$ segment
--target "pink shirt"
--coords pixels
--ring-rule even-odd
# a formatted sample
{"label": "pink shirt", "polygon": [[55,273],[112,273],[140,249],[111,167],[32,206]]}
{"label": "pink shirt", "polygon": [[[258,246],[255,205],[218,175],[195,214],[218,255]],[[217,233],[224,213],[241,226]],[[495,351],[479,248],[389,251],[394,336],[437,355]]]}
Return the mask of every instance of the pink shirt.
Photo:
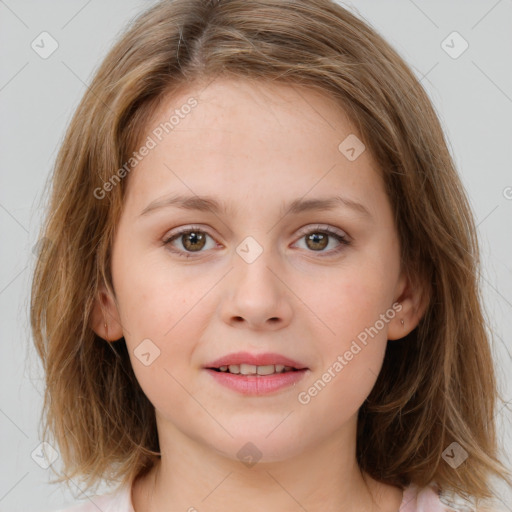
{"label": "pink shirt", "polygon": [[[419,489],[415,485],[411,485],[404,490],[403,497],[399,512],[453,512],[458,510],[465,512],[470,509],[462,508],[453,508],[442,503],[439,496],[432,486]],[[135,512],[133,506],[131,499],[131,486],[126,485],[114,493],[93,497],[83,504],[75,505],[69,508],[61,509],[55,512],[98,512],[99,509],[103,512]]]}

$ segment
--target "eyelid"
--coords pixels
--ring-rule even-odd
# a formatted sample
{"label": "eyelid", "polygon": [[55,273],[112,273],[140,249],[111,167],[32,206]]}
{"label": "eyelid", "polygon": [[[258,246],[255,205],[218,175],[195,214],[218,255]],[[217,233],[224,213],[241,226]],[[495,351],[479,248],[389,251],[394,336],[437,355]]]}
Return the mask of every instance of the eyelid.
{"label": "eyelid", "polygon": [[322,233],[326,234],[331,238],[335,238],[339,245],[336,248],[325,251],[305,251],[308,257],[312,254],[316,254],[315,258],[334,258],[339,257],[346,248],[352,244],[352,240],[345,231],[328,224],[309,224],[299,230],[298,237],[294,245],[303,239],[306,235],[314,233]]}
{"label": "eyelid", "polygon": [[203,232],[207,234],[213,238],[213,235],[210,234],[207,227],[201,225],[191,224],[189,225],[184,225],[176,228],[166,233],[163,237],[164,241],[174,237],[178,235],[193,231],[199,231]]}
{"label": "eyelid", "polygon": [[188,233],[196,231],[203,233],[207,235],[214,240],[218,246],[218,243],[215,236],[210,233],[206,227],[199,225],[184,225],[173,230],[164,235],[163,240],[164,245],[169,244],[173,239],[177,239],[181,236]]}
{"label": "eyelid", "polygon": [[[307,234],[316,229],[319,230],[324,230],[330,233],[338,234],[338,235],[343,237],[350,238],[346,231],[340,229],[332,226],[328,224],[321,224],[318,223],[314,224],[308,224],[300,228],[297,233],[299,237],[305,234]],[[192,225],[187,225],[177,228],[164,236],[164,240],[167,240],[173,237],[173,236],[195,230],[202,231],[209,235],[210,237],[215,238],[210,232],[209,234],[208,228],[200,225],[190,224]]]}
{"label": "eyelid", "polygon": [[335,227],[328,224],[320,224],[309,224],[299,229],[298,234],[302,236],[311,232],[315,230],[321,231],[325,231],[331,234],[336,234],[340,236],[348,239],[349,237],[346,231],[340,229]]}
{"label": "eyelid", "polygon": [[209,233],[208,228],[198,225],[190,224],[192,225],[184,225],[172,230],[163,237],[162,244],[167,250],[178,257],[188,260],[197,258],[204,254],[206,254],[210,251],[198,251],[196,252],[179,249],[173,247],[172,242],[180,239],[180,237],[188,233],[196,231],[203,233],[212,239],[217,248],[220,245],[212,234]]}
{"label": "eyelid", "polygon": [[[351,244],[351,240],[345,231],[327,224],[320,224],[308,224],[299,229],[297,233],[295,244],[307,235],[316,232],[322,232],[337,239],[340,247],[326,251],[318,251],[318,257],[327,257],[337,255],[342,248]],[[183,235],[194,231],[198,231],[203,233],[212,238],[216,245],[220,245],[212,234],[210,234],[207,228],[200,225],[191,224],[182,226],[177,228],[164,236],[163,241],[163,245],[172,247],[171,242],[178,239]],[[173,253],[188,258],[192,258],[197,257],[206,251],[191,252],[172,248],[168,249]],[[317,251],[306,251],[314,253]]]}

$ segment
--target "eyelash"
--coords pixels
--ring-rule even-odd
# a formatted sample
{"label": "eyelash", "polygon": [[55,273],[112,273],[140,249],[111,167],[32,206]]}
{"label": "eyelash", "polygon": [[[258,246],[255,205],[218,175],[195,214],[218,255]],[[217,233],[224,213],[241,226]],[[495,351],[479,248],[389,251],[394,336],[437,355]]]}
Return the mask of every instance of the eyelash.
{"label": "eyelash", "polygon": [[[319,257],[328,257],[336,255],[351,243],[346,236],[341,234],[332,228],[319,226],[314,226],[300,236],[299,239],[300,240],[309,235],[319,233],[328,235],[336,239],[340,243],[339,247],[326,253],[322,251],[318,251]],[[172,241],[178,239],[183,235],[194,232],[208,235],[212,239],[214,238],[204,230],[197,226],[192,225],[173,234],[162,242],[166,246],[170,246]],[[199,251],[195,253],[178,250],[174,249],[170,249],[173,253],[181,257],[188,258],[194,258],[196,253],[198,255],[204,251]],[[307,251],[310,252],[317,252],[315,251]]]}

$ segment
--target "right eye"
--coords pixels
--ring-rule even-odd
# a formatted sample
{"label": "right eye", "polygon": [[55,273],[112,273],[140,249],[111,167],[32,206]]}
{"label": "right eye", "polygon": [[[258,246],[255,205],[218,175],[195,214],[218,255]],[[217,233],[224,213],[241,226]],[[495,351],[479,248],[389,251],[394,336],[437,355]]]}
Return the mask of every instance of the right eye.
{"label": "right eye", "polygon": [[[164,241],[164,246],[169,246],[169,250],[179,256],[188,258],[193,257],[193,253],[200,253],[207,243],[207,237],[211,238],[213,242],[213,248],[217,245],[211,236],[203,230],[193,226],[189,226],[174,233],[167,237]],[[178,248],[172,243],[176,241],[180,244],[182,248]]]}

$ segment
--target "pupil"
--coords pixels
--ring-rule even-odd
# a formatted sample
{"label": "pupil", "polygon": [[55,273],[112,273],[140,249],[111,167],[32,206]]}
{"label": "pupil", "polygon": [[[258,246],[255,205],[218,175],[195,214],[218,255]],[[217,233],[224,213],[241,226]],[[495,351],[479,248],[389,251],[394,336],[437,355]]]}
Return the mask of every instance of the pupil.
{"label": "pupil", "polygon": [[[204,237],[201,233],[191,232],[185,235],[185,241],[184,246],[188,249],[201,249],[204,245]],[[195,247],[193,246],[199,243],[199,247]]]}
{"label": "pupil", "polygon": [[312,242],[315,244],[320,244],[320,246],[312,247],[312,249],[324,249],[327,245],[327,238],[328,237],[323,234],[319,233],[314,233],[308,236],[308,241]]}
{"label": "pupil", "polygon": [[[185,239],[184,246],[188,249],[194,249],[194,245],[196,249],[201,249],[204,245],[204,235],[200,233],[191,232],[185,235],[184,234]],[[321,233],[315,233],[308,235],[307,240],[313,243],[313,247],[309,247],[315,250],[319,250],[324,249],[327,245],[327,236]]]}

